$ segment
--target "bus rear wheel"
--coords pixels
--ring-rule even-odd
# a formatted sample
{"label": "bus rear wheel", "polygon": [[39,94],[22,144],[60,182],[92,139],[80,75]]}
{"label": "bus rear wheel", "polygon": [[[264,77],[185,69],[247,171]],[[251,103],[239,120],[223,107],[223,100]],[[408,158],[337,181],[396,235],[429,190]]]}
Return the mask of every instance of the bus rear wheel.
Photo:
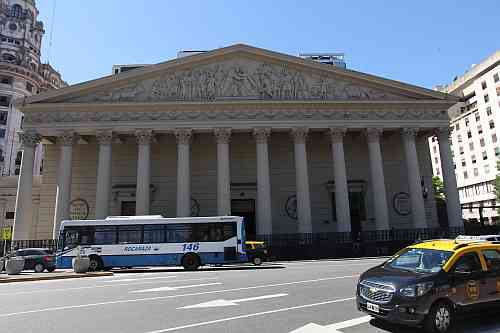
{"label": "bus rear wheel", "polygon": [[198,255],[193,253],[188,253],[183,257],[182,261],[182,265],[184,269],[190,271],[194,271],[198,269],[201,263],[200,264],[200,259]]}
{"label": "bus rear wheel", "polygon": [[99,256],[93,255],[92,255],[88,258],[90,259],[89,270],[90,271],[92,272],[97,271],[101,271],[103,268],[103,264],[102,260]]}

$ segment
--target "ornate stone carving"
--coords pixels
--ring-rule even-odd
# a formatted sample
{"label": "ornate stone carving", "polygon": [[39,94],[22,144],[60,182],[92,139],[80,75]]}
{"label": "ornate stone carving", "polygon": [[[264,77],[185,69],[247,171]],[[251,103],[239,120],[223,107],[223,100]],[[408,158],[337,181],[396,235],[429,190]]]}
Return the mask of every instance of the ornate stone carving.
{"label": "ornate stone carving", "polygon": [[378,142],[383,133],[383,128],[367,128],[365,133],[368,140],[368,142]]}
{"label": "ornate stone carving", "polygon": [[41,141],[42,137],[42,136],[35,131],[26,131],[24,132],[18,132],[19,138],[23,147],[28,147],[32,148],[36,146]]}
{"label": "ornate stone carving", "polygon": [[271,128],[254,128],[253,131],[253,135],[257,143],[267,143],[271,133]]}
{"label": "ornate stone carving", "polygon": [[103,130],[97,132],[96,135],[97,140],[100,145],[110,145],[113,141],[114,138],[113,133],[111,130]]}
{"label": "ornate stone carving", "polygon": [[401,131],[402,134],[404,139],[413,140],[416,136],[418,133],[419,129],[417,128],[403,128]]}
{"label": "ornate stone carving", "polygon": [[151,143],[154,139],[154,134],[152,130],[146,129],[141,129],[143,130],[138,130],[135,132],[137,143],[137,144],[142,145],[146,145]]}
{"label": "ornate stone carving", "polygon": [[179,144],[186,144],[184,145],[190,144],[190,143],[192,136],[192,129],[176,129],[174,132],[175,137],[176,137],[178,145]]}
{"label": "ornate stone carving", "polygon": [[291,129],[291,135],[294,140],[295,143],[305,143],[306,141],[309,130],[307,127],[296,127]]}
{"label": "ornate stone carving", "polygon": [[228,144],[230,140],[231,136],[231,128],[215,128],[214,130],[214,134],[216,138],[216,141],[217,143]]}
{"label": "ornate stone carving", "polygon": [[235,99],[306,100],[310,99],[325,100],[367,100],[408,99],[408,97],[392,94],[379,89],[361,85],[336,77],[328,76],[291,68],[287,64],[277,65],[249,59],[242,58],[201,65],[195,64],[187,70],[170,70],[159,76],[111,89],[98,92],[68,100],[72,102],[133,102],[160,101],[213,101],[219,99]]}
{"label": "ornate stone carving", "polygon": [[330,128],[329,131],[330,136],[332,143],[342,143],[347,130],[346,128]]}
{"label": "ornate stone carving", "polygon": [[[282,109],[248,110],[219,110],[195,111],[183,110],[182,112],[174,110],[165,111],[143,112],[124,111],[112,112],[71,112],[67,111],[61,112],[32,112],[26,113],[25,124],[33,127],[40,124],[51,124],[58,123],[65,124],[80,123],[129,121],[183,121],[187,120],[191,121],[236,120],[234,119],[257,121],[261,120],[265,121],[280,120],[328,120],[385,121],[390,120],[401,121],[406,119],[415,120],[420,120],[437,121],[444,120],[448,121],[448,116],[437,111],[435,112],[430,111],[419,113],[417,118],[409,118],[409,113],[404,110],[364,111],[359,110],[347,111],[341,111],[332,109],[314,110],[301,110],[284,108]],[[67,117],[68,113],[72,113],[71,118]]]}
{"label": "ornate stone carving", "polygon": [[71,146],[75,144],[78,140],[79,139],[79,135],[75,132],[71,130],[67,130],[69,131],[64,131],[60,133],[57,137],[57,142],[62,146]]}

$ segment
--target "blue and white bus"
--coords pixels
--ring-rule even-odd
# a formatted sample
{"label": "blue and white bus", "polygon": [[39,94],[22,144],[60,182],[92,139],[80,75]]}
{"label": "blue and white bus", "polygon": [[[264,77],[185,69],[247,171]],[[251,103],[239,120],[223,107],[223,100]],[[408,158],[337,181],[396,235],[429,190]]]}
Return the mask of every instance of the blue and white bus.
{"label": "blue and white bus", "polygon": [[94,271],[119,267],[162,266],[182,266],[187,270],[195,270],[201,265],[245,262],[247,259],[245,251],[245,229],[242,217],[232,216],[206,217],[171,218],[153,215],[154,216],[125,216],[109,217],[103,220],[81,220],[63,221],[60,228],[56,264],[58,268],[72,268],[72,258],[76,256],[79,249],[80,254],[90,258],[90,270]]}

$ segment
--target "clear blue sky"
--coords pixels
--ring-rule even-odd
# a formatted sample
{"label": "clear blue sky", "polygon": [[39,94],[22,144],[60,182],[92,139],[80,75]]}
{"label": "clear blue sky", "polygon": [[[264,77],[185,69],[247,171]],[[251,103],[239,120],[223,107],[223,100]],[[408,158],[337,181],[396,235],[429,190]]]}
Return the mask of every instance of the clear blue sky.
{"label": "clear blue sky", "polygon": [[77,83],[110,74],[112,64],[143,63],[155,63],[174,58],[179,49],[212,49],[237,43],[243,43],[294,55],[300,52],[325,51],[341,51],[346,53],[348,68],[430,88],[437,84],[450,82],[454,76],[462,74],[471,64],[479,62],[500,47],[500,0],[465,1],[457,0],[384,1],[358,0],[300,1],[254,0],[248,1],[188,0],[37,0],[41,19],[45,24],[46,32],[42,60],[47,59],[53,4],[57,1],[50,61],[68,83]]}

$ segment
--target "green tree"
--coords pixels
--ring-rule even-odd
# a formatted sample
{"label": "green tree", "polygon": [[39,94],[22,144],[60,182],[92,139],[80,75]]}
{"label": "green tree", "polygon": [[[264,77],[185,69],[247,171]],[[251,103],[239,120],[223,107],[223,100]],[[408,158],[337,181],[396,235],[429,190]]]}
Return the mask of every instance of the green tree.
{"label": "green tree", "polygon": [[432,184],[436,201],[440,201],[444,202],[445,200],[444,184],[440,177],[436,176],[433,176],[432,180]]}

